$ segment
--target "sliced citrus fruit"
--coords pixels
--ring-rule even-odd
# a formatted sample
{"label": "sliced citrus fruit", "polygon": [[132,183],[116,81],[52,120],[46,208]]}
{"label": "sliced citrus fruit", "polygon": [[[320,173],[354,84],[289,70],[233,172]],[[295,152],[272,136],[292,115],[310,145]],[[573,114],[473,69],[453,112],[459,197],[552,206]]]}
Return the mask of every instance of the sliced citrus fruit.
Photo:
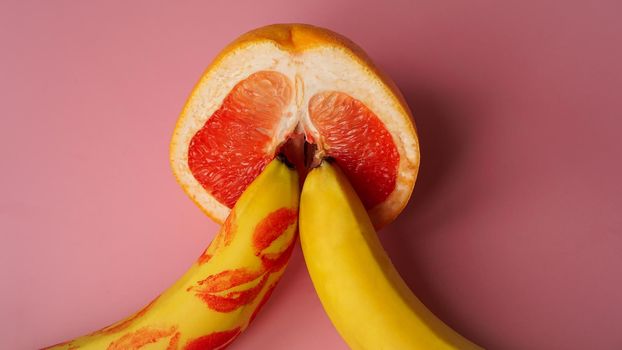
{"label": "sliced citrus fruit", "polygon": [[[349,40],[329,30],[303,24],[280,24],[260,28],[243,35],[227,47],[208,68],[192,92],[177,123],[171,143],[171,164],[176,177],[188,195],[213,219],[221,224],[241,194],[250,183],[278,153],[297,159],[331,157],[340,165],[363,201],[376,227],[381,227],[393,220],[405,206],[412,192],[419,165],[418,141],[409,109],[399,91],[387,76],[381,74],[362,50]],[[303,150],[315,153],[303,155]],[[308,146],[302,148],[300,140]]]}

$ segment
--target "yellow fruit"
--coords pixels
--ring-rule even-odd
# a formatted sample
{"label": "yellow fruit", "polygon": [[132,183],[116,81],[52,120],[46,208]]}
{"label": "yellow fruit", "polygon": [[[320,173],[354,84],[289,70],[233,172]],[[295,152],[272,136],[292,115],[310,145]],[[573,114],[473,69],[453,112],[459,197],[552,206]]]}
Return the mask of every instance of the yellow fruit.
{"label": "yellow fruit", "polygon": [[299,183],[297,173],[278,160],[273,160],[252,183],[241,196],[219,233],[196,263],[171,287],[142,310],[126,319],[88,335],[50,347],[54,349],[137,349],[141,348],[171,350],[182,349],[193,350],[220,349],[230,343],[245,329],[268,298],[283,273],[295,243],[299,197]]}
{"label": "yellow fruit", "polygon": [[310,172],[305,181],[301,196],[299,224],[301,243],[306,263],[317,293],[325,310],[338,331],[352,349],[430,350],[443,349],[481,349],[479,347],[452,330],[423,305],[410,290],[392,264],[378,239],[371,221],[360,200],[346,178],[337,167],[325,161]]}

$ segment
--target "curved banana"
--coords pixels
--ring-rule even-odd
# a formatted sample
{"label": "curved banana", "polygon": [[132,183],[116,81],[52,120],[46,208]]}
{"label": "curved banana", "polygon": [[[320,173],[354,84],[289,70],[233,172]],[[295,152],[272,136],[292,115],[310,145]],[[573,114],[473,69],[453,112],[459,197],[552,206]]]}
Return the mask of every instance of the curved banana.
{"label": "curved banana", "polygon": [[141,348],[171,350],[182,349],[193,350],[222,349],[232,342],[249,324],[266,301],[283,273],[295,243],[299,197],[298,175],[279,160],[273,160],[252,183],[241,196],[219,233],[193,266],[170,288],[140,311],[124,320],[85,336],[50,347],[54,349],[121,349],[128,350]]}
{"label": "curved banana", "polygon": [[310,172],[305,181],[301,196],[299,224],[301,243],[305,260],[315,288],[328,315],[340,334],[352,349],[430,350],[441,349],[482,349],[457,333],[439,319],[420,302],[404,282],[384,251],[366,211],[356,193],[338,168],[325,161]]}

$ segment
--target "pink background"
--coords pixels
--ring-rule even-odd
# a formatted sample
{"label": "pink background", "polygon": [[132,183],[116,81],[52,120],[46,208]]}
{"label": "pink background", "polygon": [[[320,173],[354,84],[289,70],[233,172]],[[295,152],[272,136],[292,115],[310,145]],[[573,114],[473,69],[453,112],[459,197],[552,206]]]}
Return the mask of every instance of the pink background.
{"label": "pink background", "polygon": [[[243,31],[274,22],[307,22],[334,29],[359,43],[396,81],[414,110],[423,148],[421,173],[412,202],[399,220],[382,233],[383,242],[409,285],[434,312],[464,335],[491,349],[622,349],[622,147],[620,143],[622,100],[622,6],[620,1],[366,1],[262,1],[218,1],[150,2],[4,1],[0,6],[0,85],[2,169],[0,187],[0,279],[0,349],[31,349],[71,338],[117,320],[140,307],[182,275],[218,229],[189,200],[174,181],[168,163],[168,144],[176,118],[193,84],[220,49]],[[298,250],[282,282],[256,323],[230,348],[234,349],[346,349],[315,295]]]}

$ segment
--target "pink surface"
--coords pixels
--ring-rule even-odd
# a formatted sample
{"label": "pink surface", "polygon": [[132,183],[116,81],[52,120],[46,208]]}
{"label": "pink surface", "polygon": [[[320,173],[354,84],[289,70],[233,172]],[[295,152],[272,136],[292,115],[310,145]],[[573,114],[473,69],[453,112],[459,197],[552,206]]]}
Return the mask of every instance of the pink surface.
{"label": "pink surface", "polygon": [[[622,148],[620,141],[622,98],[622,3],[618,1],[438,1],[434,2],[370,1],[363,5],[358,1],[232,1],[134,2],[4,1],[0,6],[0,89],[3,161],[0,186],[0,293],[0,349],[32,349],[73,337],[117,320],[144,304],[182,274],[218,229],[189,201],[175,182],[168,165],[168,142],[179,111],[200,73],[224,45],[247,29],[275,22],[307,22],[335,29],[359,43],[401,88],[415,112],[423,149],[421,173],[412,202],[399,220],[381,234],[384,244],[410,286],[435,313],[466,336],[491,349],[622,349],[622,181]],[[346,349],[315,296],[298,250],[282,282],[255,324],[230,348],[234,349]]]}

